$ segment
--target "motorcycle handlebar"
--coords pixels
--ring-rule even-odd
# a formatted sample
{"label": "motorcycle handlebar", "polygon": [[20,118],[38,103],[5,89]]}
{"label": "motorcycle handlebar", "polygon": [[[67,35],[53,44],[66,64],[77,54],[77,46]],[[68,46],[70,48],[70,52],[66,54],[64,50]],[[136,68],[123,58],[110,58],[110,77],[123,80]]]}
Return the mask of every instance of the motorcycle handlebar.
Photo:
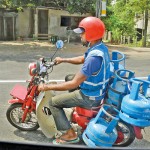
{"label": "motorcycle handlebar", "polygon": [[55,62],[51,62],[47,64],[46,63],[46,67],[52,67],[57,63]]}
{"label": "motorcycle handlebar", "polygon": [[50,58],[41,58],[42,63],[45,67],[49,68],[54,66],[56,63],[54,61],[50,61],[49,62]]}

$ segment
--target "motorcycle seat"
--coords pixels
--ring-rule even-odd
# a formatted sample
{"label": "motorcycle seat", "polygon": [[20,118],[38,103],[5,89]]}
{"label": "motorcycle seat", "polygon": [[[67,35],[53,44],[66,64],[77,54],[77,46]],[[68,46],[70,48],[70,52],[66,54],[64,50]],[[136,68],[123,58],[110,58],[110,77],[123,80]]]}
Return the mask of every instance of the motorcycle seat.
{"label": "motorcycle seat", "polygon": [[96,115],[101,107],[101,105],[97,107],[88,108],[76,107],[75,106],[75,111],[80,115],[87,117],[91,117],[96,116]]}

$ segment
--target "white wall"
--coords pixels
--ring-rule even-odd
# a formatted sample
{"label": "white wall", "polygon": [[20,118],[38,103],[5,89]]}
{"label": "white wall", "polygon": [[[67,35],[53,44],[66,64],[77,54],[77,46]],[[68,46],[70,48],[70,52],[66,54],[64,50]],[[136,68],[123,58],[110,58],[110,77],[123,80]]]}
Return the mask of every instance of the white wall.
{"label": "white wall", "polygon": [[[77,17],[85,17],[91,15],[89,14],[84,15],[76,14],[69,14],[69,12],[61,10],[57,10],[49,9],[49,16],[48,20],[49,24],[48,29],[48,34],[52,34],[57,35],[60,37],[62,37],[67,36],[66,31],[66,27],[62,26],[61,25],[61,16],[68,16],[72,17],[70,16],[74,17],[72,16]],[[75,36],[75,34],[72,35]]]}
{"label": "white wall", "polygon": [[[67,27],[61,26],[61,16],[70,16],[83,17],[90,16],[90,14],[82,15],[75,13],[77,14],[70,14],[69,12],[62,10],[57,10],[45,8],[35,8],[38,9],[48,9],[48,34],[56,35],[60,37],[66,37],[67,39],[66,28]],[[17,36],[19,37],[21,36],[25,38],[29,36],[30,32],[31,25],[30,20],[30,8],[25,8],[23,12],[18,12],[17,22],[16,27],[17,25]],[[34,23],[34,34],[37,35],[38,30],[37,19],[35,18],[37,15],[37,11],[35,11],[34,18],[33,17]],[[75,35],[73,36],[78,36],[76,35]]]}
{"label": "white wall", "polygon": [[18,12],[17,25],[17,36],[28,37],[30,32],[30,22],[29,24],[30,18],[29,20],[30,16],[29,18],[30,12],[30,10],[27,8],[26,10],[25,8],[23,12]]}
{"label": "white wall", "polygon": [[[144,21],[145,20],[141,19],[137,21],[135,28],[145,29],[144,28]],[[150,34],[150,19],[148,22],[147,34]]]}

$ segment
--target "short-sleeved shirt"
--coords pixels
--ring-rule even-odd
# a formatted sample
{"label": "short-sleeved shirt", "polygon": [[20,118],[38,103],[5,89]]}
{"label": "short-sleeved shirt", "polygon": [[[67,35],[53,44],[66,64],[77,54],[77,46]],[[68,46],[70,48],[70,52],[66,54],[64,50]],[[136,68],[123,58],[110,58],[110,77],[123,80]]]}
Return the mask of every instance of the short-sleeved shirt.
{"label": "short-sleeved shirt", "polygon": [[102,61],[102,57],[97,56],[94,56],[87,58],[84,63],[82,67],[80,72],[86,76],[88,77],[99,71],[101,67]]}

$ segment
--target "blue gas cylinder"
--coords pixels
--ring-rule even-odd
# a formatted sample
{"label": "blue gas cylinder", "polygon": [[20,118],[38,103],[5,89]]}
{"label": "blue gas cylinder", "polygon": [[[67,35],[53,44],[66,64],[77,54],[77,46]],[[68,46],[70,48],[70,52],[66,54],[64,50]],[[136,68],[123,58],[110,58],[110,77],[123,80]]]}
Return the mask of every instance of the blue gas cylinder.
{"label": "blue gas cylinder", "polygon": [[[150,85],[147,90],[146,97],[150,99]],[[150,81],[150,75],[148,75],[148,81]]]}
{"label": "blue gas cylinder", "polygon": [[[112,83],[108,88],[108,98],[106,99],[106,103],[112,105],[113,105],[119,109],[120,110],[122,99],[124,96],[130,92],[129,87],[129,80],[134,77],[134,72],[133,72],[129,70],[124,69],[120,69],[116,71],[115,74],[115,78],[114,78]],[[125,73],[123,77],[122,75],[122,71],[123,72]]]}
{"label": "blue gas cylinder", "polygon": [[118,122],[119,118],[118,116],[119,112],[118,110],[113,107],[109,105],[104,104],[101,108],[96,117],[90,121],[83,133],[82,136],[84,143],[90,147],[111,147],[115,142],[117,138],[117,132],[115,128]]}
{"label": "blue gas cylinder", "polygon": [[126,59],[125,54],[122,53],[118,51],[112,51],[112,54],[110,62],[110,67],[111,77],[114,76],[114,72],[119,69],[125,69],[125,57]]}
{"label": "blue gas cylinder", "polygon": [[150,81],[141,80],[136,78],[133,79],[131,79],[132,85],[130,94],[126,95],[123,99],[122,101],[121,108],[119,115],[121,119],[130,124],[141,127],[145,127],[150,126],[150,98],[146,96],[150,85]]}

